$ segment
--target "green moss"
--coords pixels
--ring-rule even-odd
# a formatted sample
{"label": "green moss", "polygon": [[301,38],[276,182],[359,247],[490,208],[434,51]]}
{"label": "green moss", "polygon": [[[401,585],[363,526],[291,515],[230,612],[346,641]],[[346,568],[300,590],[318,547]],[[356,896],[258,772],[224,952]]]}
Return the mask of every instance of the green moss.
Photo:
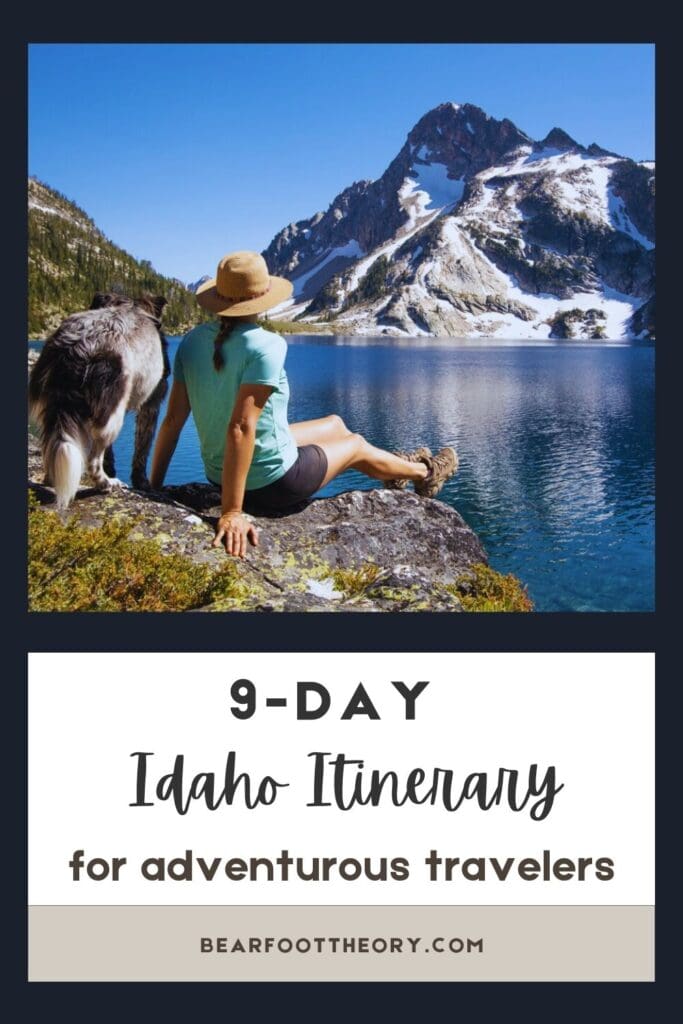
{"label": "green moss", "polygon": [[406,587],[379,586],[373,589],[373,598],[377,598],[394,602],[414,602],[417,594],[419,593],[419,587],[413,584]]}
{"label": "green moss", "polygon": [[372,588],[372,600],[381,600],[395,605],[395,610],[412,612],[421,611],[434,611],[434,603],[425,599],[424,594],[418,585],[414,584],[404,587],[378,586]]}
{"label": "green moss", "polygon": [[55,512],[40,510],[33,493],[29,497],[29,558],[28,573],[29,607],[30,611],[184,611],[220,602],[224,606],[237,604],[244,599],[246,591],[234,563],[229,562],[217,570],[206,565],[195,564],[187,557],[177,554],[164,554],[156,540],[133,540],[135,523],[113,518],[97,528],[84,528],[72,519],[65,524]]}
{"label": "green moss", "polygon": [[332,579],[336,590],[348,598],[359,596],[372,584],[376,581],[381,571],[380,567],[373,563],[367,562],[357,568],[344,568],[338,567],[326,573],[326,577]]}
{"label": "green moss", "polygon": [[480,562],[473,566],[471,571],[462,576],[456,583],[446,585],[446,589],[458,598],[464,610],[474,612],[529,612],[533,610],[533,603],[529,597],[526,587],[512,574],[503,575]]}
{"label": "green moss", "polygon": [[[528,612],[533,610],[533,605],[522,583],[513,574],[503,575],[481,563],[474,566],[454,584],[434,584],[434,595],[443,597],[445,592],[456,599],[464,611],[517,612]],[[415,585],[400,587],[381,585],[382,568],[374,563],[368,561],[359,567],[327,569],[324,576],[332,579],[336,590],[343,594],[346,600],[359,597],[371,590],[372,599],[394,602],[402,610],[419,611],[429,611],[434,607],[420,595],[420,588]]]}

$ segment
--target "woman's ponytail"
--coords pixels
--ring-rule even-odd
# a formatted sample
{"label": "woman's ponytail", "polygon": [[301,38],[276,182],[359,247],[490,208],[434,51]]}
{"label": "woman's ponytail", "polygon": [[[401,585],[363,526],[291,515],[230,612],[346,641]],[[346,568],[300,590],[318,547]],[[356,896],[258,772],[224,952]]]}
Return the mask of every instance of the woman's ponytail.
{"label": "woman's ponytail", "polygon": [[218,373],[225,364],[222,352],[222,344],[229,336],[234,325],[234,318],[222,317],[219,321],[220,325],[219,330],[214,340],[213,366]]}
{"label": "woman's ponytail", "polygon": [[223,342],[227,340],[235,327],[239,324],[252,323],[256,319],[252,316],[233,317],[221,316],[219,319],[219,329],[214,341],[213,363],[215,370],[219,372],[224,367],[225,363],[222,352],[222,348]]}

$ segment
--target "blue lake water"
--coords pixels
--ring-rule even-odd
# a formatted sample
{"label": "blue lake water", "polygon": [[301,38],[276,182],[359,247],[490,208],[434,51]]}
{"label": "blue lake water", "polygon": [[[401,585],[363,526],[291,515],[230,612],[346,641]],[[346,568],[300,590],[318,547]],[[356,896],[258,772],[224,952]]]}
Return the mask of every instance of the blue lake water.
{"label": "blue lake water", "polygon": [[[459,511],[483,541],[495,569],[517,574],[527,585],[538,611],[646,611],[654,608],[654,348],[642,345],[563,343],[508,343],[440,340],[290,336],[286,366],[291,386],[290,421],[315,418],[334,412],[375,444],[390,449],[408,449],[427,443],[433,451],[450,444],[459,453],[460,469],[439,497]],[[190,421],[184,431],[166,479],[169,484],[204,478],[194,426]],[[118,476],[128,481],[135,419],[129,415],[115,446]],[[353,470],[330,483],[320,494],[379,486]],[[171,339],[171,359],[179,341]]]}

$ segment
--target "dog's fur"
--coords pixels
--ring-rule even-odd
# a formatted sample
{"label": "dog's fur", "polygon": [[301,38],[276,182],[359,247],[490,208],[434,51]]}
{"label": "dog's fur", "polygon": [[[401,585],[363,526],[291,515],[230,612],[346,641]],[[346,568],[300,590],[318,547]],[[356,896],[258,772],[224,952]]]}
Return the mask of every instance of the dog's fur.
{"label": "dog's fur", "polygon": [[29,391],[30,414],[40,433],[46,484],[55,488],[57,507],[66,508],[76,494],[86,465],[96,487],[105,491],[122,484],[114,476],[113,443],[121,430],[126,410],[137,410],[132,476],[132,486],[141,489],[149,488],[146,466],[160,407],[167,390],[167,378],[170,372],[166,340],[161,331],[161,315],[166,298],[147,296],[134,300],[120,294],[96,293],[90,309],[67,317],[47,340],[30,376]]}

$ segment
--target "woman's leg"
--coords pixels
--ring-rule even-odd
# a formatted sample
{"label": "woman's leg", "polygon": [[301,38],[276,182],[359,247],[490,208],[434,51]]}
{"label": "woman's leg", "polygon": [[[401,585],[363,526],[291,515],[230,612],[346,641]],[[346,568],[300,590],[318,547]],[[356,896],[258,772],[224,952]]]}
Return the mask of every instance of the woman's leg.
{"label": "woman's leg", "polygon": [[351,432],[340,416],[333,414],[323,418],[290,424],[290,429],[298,446],[315,444],[322,448],[327,458],[328,469],[320,488],[346,470],[354,467],[374,479],[385,481],[400,479],[417,481],[425,479],[429,471],[426,463],[410,461],[371,445],[362,435]]}
{"label": "woman's leg", "polygon": [[319,444],[325,453],[328,463],[327,472],[320,486],[324,485],[347,469],[354,468],[374,479],[389,480],[400,478],[415,480],[424,480],[430,471],[424,462],[410,462],[395,455],[375,447],[358,434],[349,433],[345,436],[329,441],[306,442]]}
{"label": "woman's leg", "polygon": [[326,443],[338,440],[348,436],[352,433],[339,415],[334,414],[322,418],[294,423],[290,423],[290,430],[295,440],[296,444],[300,447],[310,444],[317,444],[322,446]]}

